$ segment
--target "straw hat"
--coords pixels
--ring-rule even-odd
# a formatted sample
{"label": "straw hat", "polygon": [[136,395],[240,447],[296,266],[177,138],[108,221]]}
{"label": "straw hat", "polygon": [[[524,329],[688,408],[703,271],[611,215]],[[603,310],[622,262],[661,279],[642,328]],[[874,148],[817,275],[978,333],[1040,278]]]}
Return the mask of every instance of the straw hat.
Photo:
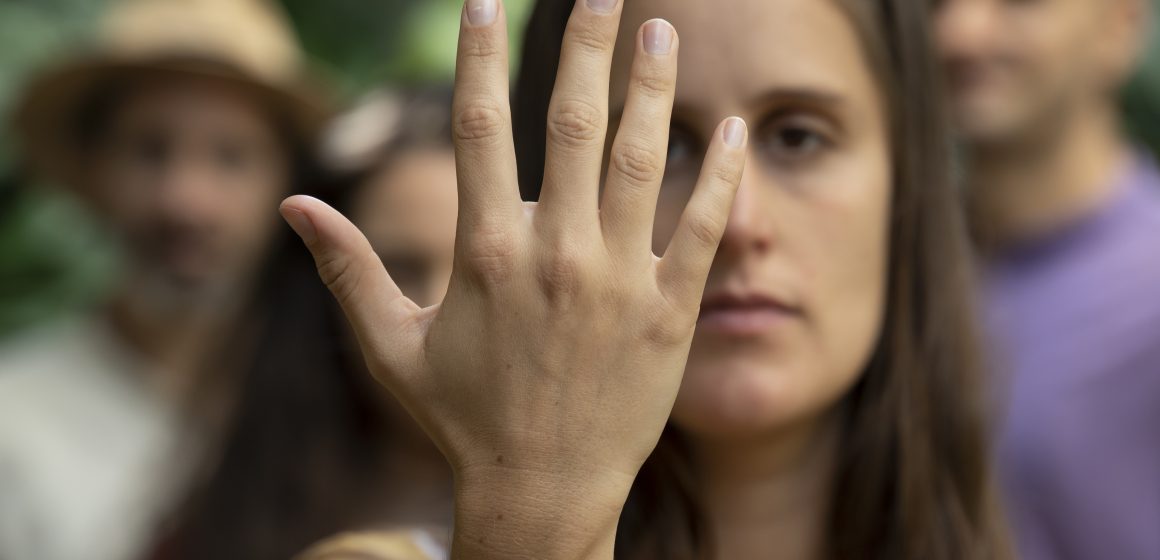
{"label": "straw hat", "polygon": [[327,118],[327,106],[319,89],[307,80],[302,56],[285,15],[265,0],[118,0],[100,24],[96,42],[81,55],[62,62],[34,78],[15,108],[15,129],[27,162],[36,171],[67,183],[78,174],[76,126],[79,111],[101,87],[140,74],[204,76],[231,81],[251,87],[268,98],[271,106],[280,110],[304,141],[311,143]]}

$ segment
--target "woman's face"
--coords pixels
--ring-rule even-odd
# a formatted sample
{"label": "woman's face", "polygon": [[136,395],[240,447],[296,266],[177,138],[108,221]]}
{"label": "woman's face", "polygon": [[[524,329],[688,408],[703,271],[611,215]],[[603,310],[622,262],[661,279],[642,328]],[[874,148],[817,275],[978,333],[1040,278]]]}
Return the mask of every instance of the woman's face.
{"label": "woman's face", "polygon": [[707,438],[756,437],[815,419],[832,410],[859,377],[877,341],[884,313],[891,183],[889,130],[882,100],[853,23],[837,3],[814,0],[731,0],[722,3],[693,0],[627,0],[614,71],[612,124],[623,107],[636,28],[649,18],[662,17],[674,24],[680,36],[680,65],[667,171],[659,202],[653,248],[663,253],[696,180],[705,149],[717,123],[731,115],[741,116],[750,124],[750,151],[745,175],[706,288],[701,315],[673,419],[684,431]]}
{"label": "woman's face", "polygon": [[454,154],[450,148],[425,148],[411,150],[392,158],[387,166],[374,175],[362,189],[355,202],[352,219],[368,238],[394,280],[405,294],[421,306],[429,306],[442,300],[447,289],[452,267],[458,206],[456,172]]}

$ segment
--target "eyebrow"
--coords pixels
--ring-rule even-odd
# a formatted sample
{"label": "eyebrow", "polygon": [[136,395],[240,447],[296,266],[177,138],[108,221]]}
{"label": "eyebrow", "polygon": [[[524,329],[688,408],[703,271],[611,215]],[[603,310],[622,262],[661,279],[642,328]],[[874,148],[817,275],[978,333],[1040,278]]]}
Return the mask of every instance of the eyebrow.
{"label": "eyebrow", "polygon": [[822,89],[805,87],[795,88],[777,88],[769,90],[751,98],[746,101],[747,106],[767,105],[772,103],[789,101],[834,109],[842,108],[847,102],[846,98],[836,93]]}
{"label": "eyebrow", "polygon": [[[744,101],[747,107],[766,106],[776,103],[790,102],[814,106],[836,111],[845,107],[848,102],[846,98],[836,93],[819,88],[803,87],[772,88]],[[687,115],[698,118],[704,115],[702,111],[687,103],[681,103],[679,99],[674,105],[673,114]],[[623,104],[612,107],[610,113],[610,123],[619,122],[622,118],[625,107]]]}

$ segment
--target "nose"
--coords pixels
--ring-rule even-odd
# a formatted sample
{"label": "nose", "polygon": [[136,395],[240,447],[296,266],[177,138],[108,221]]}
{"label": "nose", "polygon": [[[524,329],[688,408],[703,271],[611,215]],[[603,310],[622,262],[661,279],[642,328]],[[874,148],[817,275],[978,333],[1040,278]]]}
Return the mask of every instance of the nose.
{"label": "nose", "polygon": [[216,195],[211,174],[202,169],[195,161],[176,159],[160,175],[156,193],[158,214],[182,222],[196,222],[209,212],[215,202],[214,198]]}
{"label": "nose", "polygon": [[937,10],[936,17],[937,40],[944,55],[951,58],[977,55],[992,42],[993,29],[997,21],[999,7],[996,0],[945,0]]}
{"label": "nose", "polygon": [[[775,190],[769,183],[772,179],[766,176],[759,166],[747,163],[723,236],[721,246],[721,253],[738,254],[753,252],[765,253],[774,246],[774,220],[770,213],[770,198]],[[748,161],[752,162],[757,158],[751,155]]]}

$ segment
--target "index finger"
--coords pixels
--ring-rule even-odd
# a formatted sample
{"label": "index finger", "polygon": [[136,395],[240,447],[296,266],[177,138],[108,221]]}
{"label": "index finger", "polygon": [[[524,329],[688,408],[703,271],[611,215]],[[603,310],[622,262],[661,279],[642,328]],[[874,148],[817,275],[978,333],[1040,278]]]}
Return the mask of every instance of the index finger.
{"label": "index finger", "polygon": [[503,6],[501,0],[466,0],[462,16],[457,58],[452,118],[459,196],[459,231],[469,232],[483,221],[499,225],[513,223],[520,206],[509,99],[507,30]]}

